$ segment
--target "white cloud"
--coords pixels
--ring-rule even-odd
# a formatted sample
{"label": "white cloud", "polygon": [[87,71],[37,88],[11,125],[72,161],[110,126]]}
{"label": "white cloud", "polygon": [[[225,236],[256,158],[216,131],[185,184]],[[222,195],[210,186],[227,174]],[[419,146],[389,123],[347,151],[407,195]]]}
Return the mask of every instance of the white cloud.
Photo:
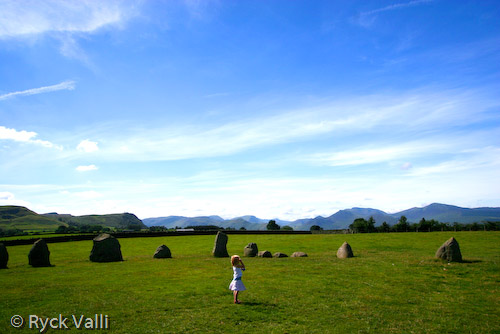
{"label": "white cloud", "polygon": [[76,1],[54,0],[36,1],[38,0],[3,0],[0,5],[0,38],[8,38],[20,36],[43,34],[49,32],[67,32],[72,33],[79,32],[90,33],[106,26],[119,24],[133,13],[134,2],[126,1]]}
{"label": "white cloud", "polygon": [[54,148],[62,150],[62,147],[54,144],[48,141],[36,139],[37,133],[23,130],[22,131],[18,131],[14,129],[3,127],[5,126],[0,126],[0,140],[12,140],[17,142],[21,142],[34,144],[49,148]]}
{"label": "white cloud", "polygon": [[0,201],[8,201],[14,199],[14,195],[12,193],[8,192],[0,192]]}
{"label": "white cloud", "polygon": [[82,141],[81,141],[77,147],[77,150],[82,152],[89,153],[99,151],[98,142],[94,142],[87,139]]}
{"label": "white cloud", "polygon": [[[305,158],[305,160],[316,164],[332,166],[350,166],[390,162],[396,160],[402,160],[411,157],[416,157],[424,155],[428,156],[448,152],[457,146],[454,142],[447,143],[442,140],[428,141],[430,140],[421,140],[392,145],[388,145],[380,144],[376,146],[372,144],[368,147],[354,148],[350,150],[313,154]],[[400,168],[407,169],[411,168],[411,163],[407,162]]]}
{"label": "white cloud", "polygon": [[80,172],[85,172],[89,171],[98,170],[98,167],[92,164],[90,165],[79,166],[75,169]]}
{"label": "white cloud", "polygon": [[55,85],[47,86],[20,91],[8,93],[0,95],[0,100],[3,100],[15,97],[16,96],[24,96],[33,95],[51,92],[62,90],[73,90],[75,87],[75,81],[65,81]]}

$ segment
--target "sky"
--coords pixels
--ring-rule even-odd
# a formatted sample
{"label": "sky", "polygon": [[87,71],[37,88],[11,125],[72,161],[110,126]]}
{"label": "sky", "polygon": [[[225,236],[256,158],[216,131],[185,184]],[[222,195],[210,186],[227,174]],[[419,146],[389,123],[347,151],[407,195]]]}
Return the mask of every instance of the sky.
{"label": "sky", "polygon": [[0,205],[23,205],[39,213],[56,212],[77,215],[134,212],[140,219],[172,215],[193,216],[216,215],[229,218],[245,215],[288,220],[330,215],[351,207],[374,207],[391,213],[436,202],[467,207],[500,206],[500,2],[487,0],[287,1],[127,1],[0,0]]}

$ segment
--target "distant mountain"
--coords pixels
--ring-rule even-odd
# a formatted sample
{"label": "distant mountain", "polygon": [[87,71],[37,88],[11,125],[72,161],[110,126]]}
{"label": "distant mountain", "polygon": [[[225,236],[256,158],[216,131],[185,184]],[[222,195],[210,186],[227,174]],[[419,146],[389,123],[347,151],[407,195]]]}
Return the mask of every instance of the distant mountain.
{"label": "distant mountain", "polygon": [[47,217],[38,214],[24,207],[18,206],[0,206],[0,228],[5,230],[12,229],[26,230],[49,231],[55,230],[62,225],[67,226],[67,224],[51,217]]}
{"label": "distant mountain", "polygon": [[454,223],[452,222],[469,223],[485,221],[500,221],[500,208],[490,208],[486,207],[480,208],[472,208],[474,209],[436,203],[434,203],[422,208],[414,208],[402,211],[393,215],[399,217],[403,215],[411,222],[417,222],[424,218],[427,220],[434,219],[441,222]]}
{"label": "distant mountain", "polygon": [[43,214],[42,216],[53,219],[66,224],[70,224],[71,223],[79,225],[97,225],[105,227],[124,229],[128,229],[132,226],[136,226],[140,228],[147,228],[147,226],[139,219],[133,214],[129,213],[114,214],[96,215],[92,215],[74,216],[67,214],[47,213],[49,214]]}
{"label": "distant mountain", "polygon": [[[372,216],[376,222],[375,226],[380,226],[384,221],[390,225],[395,225],[401,216],[405,215],[410,223],[417,223],[423,218],[429,220],[434,219],[439,221],[452,223],[456,221],[460,223],[468,223],[486,221],[500,221],[500,208],[479,208],[471,209],[442,204],[435,203],[422,208],[414,208],[395,213],[390,214],[380,210],[369,208],[354,208],[342,210],[328,217],[318,216],[314,218],[299,219],[294,221],[289,221],[274,219],[280,226],[288,225],[294,228],[294,230],[309,230],[311,226],[317,225],[326,230],[335,229],[346,229],[355,219],[360,218],[368,219]],[[265,230],[269,220],[249,215],[226,220],[218,216],[188,218],[186,217],[173,216],[158,218],[149,218],[143,220],[145,224],[149,226],[158,225],[173,229],[175,226],[184,227],[192,225],[214,225],[226,228],[229,227],[239,229],[244,226],[247,230]]]}

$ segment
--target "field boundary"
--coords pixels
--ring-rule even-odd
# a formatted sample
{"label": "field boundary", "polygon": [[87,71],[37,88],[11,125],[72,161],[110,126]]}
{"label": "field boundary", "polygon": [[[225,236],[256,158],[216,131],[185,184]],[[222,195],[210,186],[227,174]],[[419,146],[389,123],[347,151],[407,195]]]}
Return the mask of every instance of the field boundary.
{"label": "field boundary", "polygon": [[[5,241],[0,240],[5,246],[26,245],[33,244],[36,240],[43,239],[48,243],[54,243],[76,241],[91,240],[100,234],[88,234],[84,235],[69,235],[52,237],[42,236],[29,239],[3,240]],[[216,235],[218,231],[215,230],[211,231],[180,231],[158,232],[124,232],[108,233],[117,238],[127,238],[150,237],[188,236],[199,235]],[[311,234],[311,231],[265,231],[257,230],[253,231],[249,230],[245,231],[237,230],[230,230],[226,231],[220,231],[226,234],[256,234],[260,235],[271,234],[291,235],[298,234]]]}

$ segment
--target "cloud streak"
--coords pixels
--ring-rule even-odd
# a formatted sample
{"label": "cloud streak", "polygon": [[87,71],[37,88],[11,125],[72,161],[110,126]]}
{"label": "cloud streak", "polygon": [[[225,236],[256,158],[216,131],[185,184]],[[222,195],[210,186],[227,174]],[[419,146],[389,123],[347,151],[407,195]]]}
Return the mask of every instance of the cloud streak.
{"label": "cloud streak", "polygon": [[403,3],[398,3],[384,7],[369,11],[363,12],[359,15],[363,16],[367,16],[383,12],[395,10],[403,8],[410,7],[426,3],[432,2],[434,0],[414,0],[409,2]]}
{"label": "cloud streak", "polygon": [[58,84],[36,88],[26,90],[22,91],[13,92],[0,95],[0,101],[12,98],[19,96],[25,96],[41,94],[53,92],[63,90],[73,90],[75,87],[75,81],[65,81]]}

